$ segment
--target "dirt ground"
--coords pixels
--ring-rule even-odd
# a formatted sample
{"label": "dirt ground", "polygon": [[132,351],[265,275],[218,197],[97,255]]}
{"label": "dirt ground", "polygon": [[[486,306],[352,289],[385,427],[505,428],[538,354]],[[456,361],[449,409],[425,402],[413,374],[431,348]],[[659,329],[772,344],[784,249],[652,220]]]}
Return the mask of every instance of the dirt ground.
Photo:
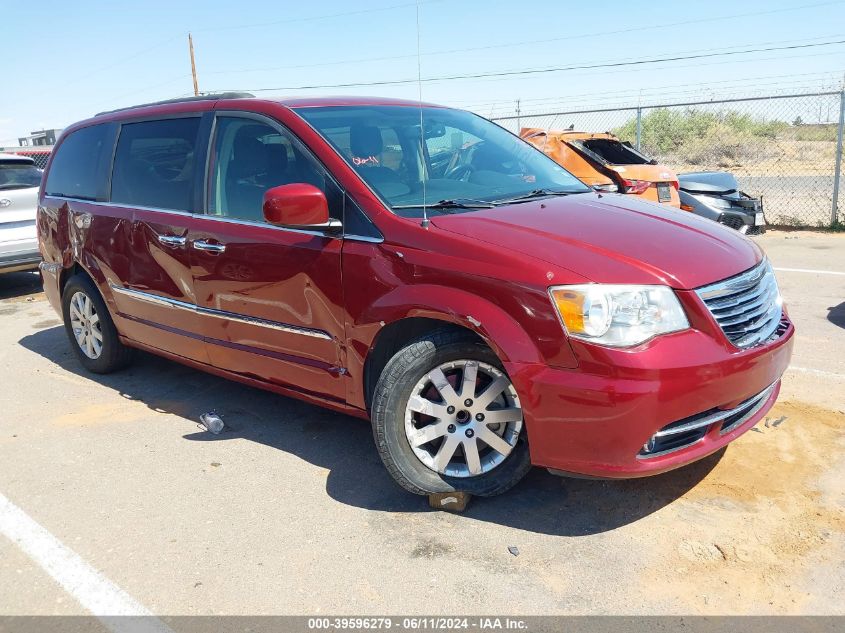
{"label": "dirt ground", "polygon": [[[377,457],[367,423],[213,377],[149,355],[141,355],[131,369],[109,376],[86,375],[71,354],[58,318],[43,298],[34,275],[0,275],[0,493],[98,572],[154,614],[498,613],[505,614],[845,614],[845,235],[771,232],[757,240],[772,259],[797,332],[792,365],[785,375],[780,400],[763,422],[719,453],[683,469],[652,478],[624,481],[563,480],[537,468],[508,495],[474,501],[460,516],[430,510],[423,499],[405,493],[392,482]],[[83,606],[16,542],[0,534],[0,614],[85,614]],[[198,416],[212,407],[222,414],[228,428],[218,437],[198,429]]]}

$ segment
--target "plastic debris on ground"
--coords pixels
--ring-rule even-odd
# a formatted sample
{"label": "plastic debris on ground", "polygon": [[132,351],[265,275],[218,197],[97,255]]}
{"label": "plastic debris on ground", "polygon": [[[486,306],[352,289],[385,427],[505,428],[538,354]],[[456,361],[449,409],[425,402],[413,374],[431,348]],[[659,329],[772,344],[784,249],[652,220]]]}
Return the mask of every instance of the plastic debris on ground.
{"label": "plastic debris on ground", "polygon": [[221,433],[225,425],[221,417],[216,412],[212,411],[202,414],[200,417],[201,424],[210,432],[216,435]]}

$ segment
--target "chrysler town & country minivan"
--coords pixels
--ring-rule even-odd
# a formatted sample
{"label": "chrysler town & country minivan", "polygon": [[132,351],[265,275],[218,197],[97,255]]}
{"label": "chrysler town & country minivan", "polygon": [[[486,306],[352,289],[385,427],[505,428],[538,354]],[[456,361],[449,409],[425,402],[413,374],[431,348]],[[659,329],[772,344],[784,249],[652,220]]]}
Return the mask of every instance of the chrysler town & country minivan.
{"label": "chrysler town & country minivan", "polygon": [[491,496],[512,487],[534,464],[564,474],[622,479],[664,472],[714,453],[749,429],[772,407],[791,354],[793,327],[784,309],[772,268],[758,246],[736,232],[679,211],[620,195],[592,191],[540,151],[498,126],[472,113],[415,102],[361,98],[262,100],[237,93],[146,105],[99,115],[66,129],[53,154],[40,191],[38,224],[45,292],[63,320],[71,345],[84,367],[99,374],[120,369],[137,348],[252,385],[371,420],[377,449],[389,472],[403,488],[418,494],[455,491]]}

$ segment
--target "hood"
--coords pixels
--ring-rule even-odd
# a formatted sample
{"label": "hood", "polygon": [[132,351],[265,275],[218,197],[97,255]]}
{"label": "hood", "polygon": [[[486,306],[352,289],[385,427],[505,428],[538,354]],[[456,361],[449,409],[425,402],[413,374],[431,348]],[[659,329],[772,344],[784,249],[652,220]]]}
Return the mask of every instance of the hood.
{"label": "hood", "polygon": [[733,174],[726,172],[694,172],[679,174],[678,177],[680,188],[687,191],[714,194],[720,194],[729,193],[738,190],[739,186]]}
{"label": "hood", "polygon": [[[738,233],[709,220],[623,195],[586,193],[432,218],[432,224],[441,229],[500,246],[505,250],[542,260],[561,269],[599,283],[665,284],[678,289],[692,289],[724,279],[749,269],[762,260],[762,252],[755,244]],[[569,283],[557,276],[553,283]]]}

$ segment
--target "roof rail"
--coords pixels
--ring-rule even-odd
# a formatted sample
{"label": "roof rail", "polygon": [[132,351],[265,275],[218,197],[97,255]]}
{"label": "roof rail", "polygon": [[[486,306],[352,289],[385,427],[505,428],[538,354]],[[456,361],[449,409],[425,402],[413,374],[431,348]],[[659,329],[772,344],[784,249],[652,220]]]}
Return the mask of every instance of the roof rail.
{"label": "roof rail", "polygon": [[246,92],[223,92],[221,93],[212,93],[196,96],[177,98],[135,105],[97,113],[95,116],[99,116],[144,107],[180,103],[198,101],[243,98],[252,98],[256,95]]}

